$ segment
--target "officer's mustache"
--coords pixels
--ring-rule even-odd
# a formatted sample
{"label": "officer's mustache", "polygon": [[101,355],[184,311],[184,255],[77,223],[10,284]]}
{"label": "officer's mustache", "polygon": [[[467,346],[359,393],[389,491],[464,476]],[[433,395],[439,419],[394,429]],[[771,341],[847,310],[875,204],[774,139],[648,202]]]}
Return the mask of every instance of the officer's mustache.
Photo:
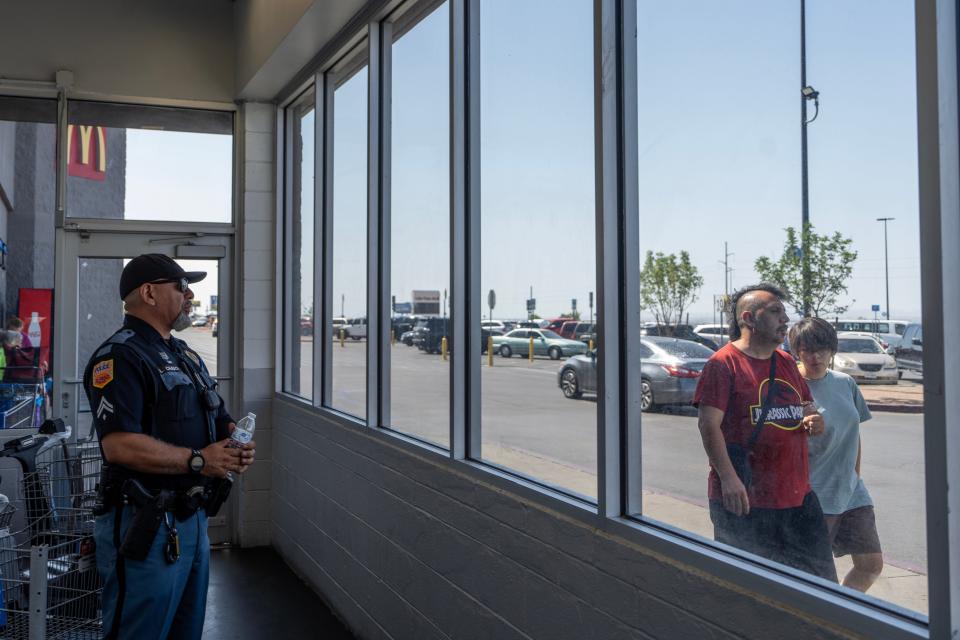
{"label": "officer's mustache", "polygon": [[189,316],[185,311],[181,311],[175,320],[173,324],[173,330],[179,332],[184,330],[190,327],[192,322]]}

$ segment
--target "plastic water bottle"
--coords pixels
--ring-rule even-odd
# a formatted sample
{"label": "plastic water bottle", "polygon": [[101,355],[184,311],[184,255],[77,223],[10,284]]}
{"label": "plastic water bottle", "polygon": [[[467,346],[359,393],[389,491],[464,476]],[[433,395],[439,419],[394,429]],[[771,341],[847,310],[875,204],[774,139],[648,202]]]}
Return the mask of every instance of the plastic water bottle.
{"label": "plastic water bottle", "polygon": [[235,428],[230,437],[231,438],[230,447],[238,448],[248,443],[252,440],[255,429],[256,421],[256,415],[250,412],[237,423]]}
{"label": "plastic water bottle", "polygon": [[37,348],[41,346],[41,332],[38,312],[32,312],[27,334],[33,348]]}

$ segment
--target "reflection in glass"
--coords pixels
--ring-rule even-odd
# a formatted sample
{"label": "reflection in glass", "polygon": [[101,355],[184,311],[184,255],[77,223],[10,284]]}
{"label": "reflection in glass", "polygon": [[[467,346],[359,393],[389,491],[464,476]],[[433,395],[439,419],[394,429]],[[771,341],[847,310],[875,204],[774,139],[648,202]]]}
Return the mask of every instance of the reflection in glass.
{"label": "reflection in glass", "polygon": [[[564,320],[590,320],[589,298],[596,289],[595,245],[593,65],[593,4],[580,2],[509,2],[498,0],[483,3],[480,28],[481,106],[481,290],[485,298],[492,289],[497,300],[482,318],[493,333],[492,342],[497,354],[491,367],[484,359],[481,373],[482,459],[588,498],[596,497],[596,446],[595,359],[587,355],[588,340],[541,334],[538,320],[530,327],[494,325],[533,318],[548,321],[550,331],[562,331]],[[549,13],[549,25],[542,20]]]}
{"label": "reflection in glass", "polygon": [[[835,303],[820,304],[820,314],[842,332],[830,375],[843,379],[851,399],[857,392],[865,398],[872,417],[866,422],[851,402],[842,411],[822,400],[819,381],[797,382],[795,368],[777,376],[812,388],[827,429],[824,441],[795,430],[815,453],[841,431],[860,430],[835,473],[857,478],[849,463],[859,453],[859,476],[870,493],[883,555],[882,572],[867,594],[927,614],[923,433],[923,414],[889,412],[892,404],[922,408],[923,374],[914,371],[903,337],[911,322],[920,327],[920,287],[916,168],[915,64],[912,4],[892,5],[878,12],[873,4],[819,5],[807,12],[807,82],[820,92],[821,113],[808,127],[810,219],[817,234],[848,239],[856,256]],[[643,94],[638,104],[640,222],[639,253],[687,254],[703,281],[676,330],[686,339],[726,340],[719,327],[730,322],[723,306],[723,295],[762,278],[789,280],[769,270],[759,257],[781,265],[799,264],[801,254],[789,248],[785,228],[801,226],[799,7],[756,1],[735,6],[698,3],[697,8],[645,1],[638,5],[638,84]],[[707,461],[690,398],[665,401],[653,387],[642,420],[643,515],[715,539],[707,495]],[[877,217],[891,217],[890,272],[890,318],[884,318],[885,298],[883,228]],[[841,582],[869,549],[847,547],[834,563]],[[823,488],[820,511],[861,507],[852,501],[838,507]],[[786,311],[793,323],[801,317],[795,295],[787,297]],[[869,10],[872,30],[864,34],[860,22]],[[653,308],[643,308],[643,321],[655,321]],[[764,431],[759,447],[777,440]],[[739,439],[729,428],[723,435],[732,443]],[[644,355],[643,371],[650,369],[651,355]],[[863,587],[856,574],[846,584]],[[736,100],[722,99],[735,86]],[[757,385],[765,382],[765,372],[755,375]]]}
{"label": "reflection in glass", "polygon": [[336,335],[331,360],[332,407],[361,418],[366,416],[367,279],[367,70],[365,66],[352,74],[337,78],[334,95],[333,136],[334,151],[333,172],[332,259],[332,299],[337,335],[342,331],[343,339]]}
{"label": "reflection in glass", "polygon": [[[448,49],[448,10],[445,2],[393,44],[392,68],[391,259],[391,283],[393,298],[398,304],[392,315],[390,369],[391,427],[444,446],[449,443],[449,361],[441,353],[447,330],[446,296],[449,288],[449,206]],[[415,291],[433,291],[442,304],[431,319],[422,319],[420,329],[428,333],[415,343],[407,333],[414,329],[417,320],[412,316]]]}

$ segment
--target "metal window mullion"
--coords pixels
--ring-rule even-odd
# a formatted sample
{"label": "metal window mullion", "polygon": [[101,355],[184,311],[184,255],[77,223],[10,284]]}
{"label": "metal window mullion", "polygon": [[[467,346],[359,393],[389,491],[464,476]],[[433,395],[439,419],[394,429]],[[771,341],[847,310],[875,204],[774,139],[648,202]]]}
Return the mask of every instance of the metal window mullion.
{"label": "metal window mullion", "polygon": [[313,182],[314,196],[314,222],[313,309],[313,330],[314,340],[312,346],[313,359],[312,363],[313,399],[314,406],[321,406],[323,397],[323,382],[325,378],[323,365],[325,352],[330,349],[332,337],[332,322],[324,316],[326,308],[322,303],[324,293],[323,278],[326,253],[324,243],[324,208],[326,184],[325,173],[324,80],[323,74],[316,74],[313,89],[314,95],[314,178]]}
{"label": "metal window mullion", "polygon": [[317,117],[317,127],[322,128],[322,144],[318,153],[322,154],[323,163],[322,170],[323,194],[322,203],[322,256],[323,260],[321,269],[322,281],[322,333],[323,337],[321,371],[321,381],[322,387],[321,406],[330,406],[332,402],[332,320],[334,315],[333,302],[333,195],[334,188],[333,175],[334,149],[334,80],[332,72],[323,73],[318,84],[322,90],[317,93],[321,100],[322,108]]}
{"label": "metal window mullion", "polygon": [[379,187],[376,194],[379,202],[379,271],[377,279],[377,318],[380,329],[374,336],[375,343],[379,354],[379,367],[377,378],[379,425],[387,427],[391,424],[390,407],[392,402],[390,393],[392,313],[391,302],[391,229],[392,220],[391,211],[392,113],[392,47],[394,26],[391,22],[385,21],[380,24],[379,87],[379,105],[377,125],[379,129]]}
{"label": "metal window mullion", "polygon": [[[625,472],[631,467],[639,474],[639,306],[639,277],[636,177],[636,101],[625,95],[636,88],[635,45],[624,47],[631,30],[625,18],[636,10],[629,0],[594,0],[596,199],[596,261],[598,277],[598,335],[603,346],[598,362],[598,418],[597,441],[598,467],[598,506],[601,517],[621,516],[626,508]],[[624,454],[630,433],[635,439],[628,467]],[[628,69],[634,74],[632,78],[625,77]]]}
{"label": "metal window mullion", "polygon": [[381,167],[382,71],[383,30],[381,24],[375,22],[368,25],[368,59],[367,178],[367,292],[366,419],[368,426],[376,427],[381,424],[379,397],[380,393],[380,290],[381,209],[380,188]]}
{"label": "metal window mullion", "polygon": [[480,456],[480,402],[479,363],[475,356],[480,351],[479,313],[479,200],[479,32],[479,3],[475,0],[450,0],[450,164],[450,315],[452,344],[467,344],[467,349],[455,349],[451,355],[450,368],[450,455],[454,460]]}
{"label": "metal window mullion", "polygon": [[67,200],[67,176],[68,168],[69,126],[68,121],[69,101],[66,94],[66,89],[61,87],[58,91],[56,150],[56,191],[55,214],[55,228],[63,228],[65,223]]}
{"label": "metal window mullion", "polygon": [[960,239],[960,112],[960,81],[958,65],[958,16],[955,1],[938,0],[934,3],[916,2],[916,41],[920,242],[924,356],[924,432],[930,637],[936,640],[960,637],[960,545],[955,544],[960,532],[960,510],[956,509],[960,480],[960,399],[960,364],[956,357],[945,357],[960,350],[960,338],[955,332],[946,330],[960,313],[960,294],[954,278],[960,271],[960,255],[955,251]]}
{"label": "metal window mullion", "polygon": [[622,284],[622,336],[621,353],[624,361],[621,376],[621,404],[624,414],[624,435],[622,445],[624,506],[627,514],[638,515],[642,512],[642,421],[640,407],[641,364],[639,279],[640,265],[640,247],[638,143],[638,93],[639,89],[637,51],[637,4],[635,0],[621,0],[620,20],[617,29],[621,36],[620,59],[621,96],[619,102],[621,110],[620,135],[621,144],[622,218],[621,249],[623,253]]}

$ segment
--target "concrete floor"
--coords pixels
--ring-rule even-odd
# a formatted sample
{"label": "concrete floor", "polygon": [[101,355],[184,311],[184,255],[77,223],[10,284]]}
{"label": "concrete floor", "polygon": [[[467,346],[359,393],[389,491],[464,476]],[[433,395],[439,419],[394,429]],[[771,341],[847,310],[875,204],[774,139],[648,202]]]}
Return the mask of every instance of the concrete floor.
{"label": "concrete floor", "polygon": [[211,572],[206,617],[203,634],[204,640],[222,640],[248,638],[323,638],[327,640],[350,640],[354,638],[313,591],[292,572],[272,548],[264,547],[251,549],[216,549],[211,552]]}

